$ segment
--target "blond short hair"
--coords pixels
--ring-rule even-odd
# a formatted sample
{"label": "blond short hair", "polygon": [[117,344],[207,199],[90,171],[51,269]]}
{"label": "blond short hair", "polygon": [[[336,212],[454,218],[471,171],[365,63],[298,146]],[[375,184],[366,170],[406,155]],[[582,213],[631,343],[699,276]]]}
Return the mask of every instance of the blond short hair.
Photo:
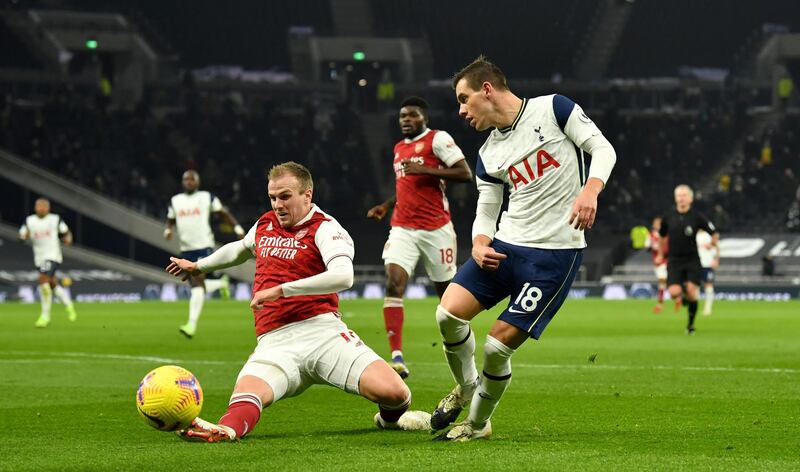
{"label": "blond short hair", "polygon": [[299,190],[301,193],[313,188],[313,180],[310,172],[304,165],[291,161],[290,161],[273,166],[268,173],[268,180],[271,181],[275,180],[286,174],[289,174],[296,177],[300,184]]}

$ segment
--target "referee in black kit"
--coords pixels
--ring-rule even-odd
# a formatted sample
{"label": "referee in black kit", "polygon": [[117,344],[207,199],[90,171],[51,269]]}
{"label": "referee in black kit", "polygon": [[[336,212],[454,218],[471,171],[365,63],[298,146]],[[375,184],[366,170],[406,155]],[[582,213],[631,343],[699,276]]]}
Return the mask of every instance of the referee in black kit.
{"label": "referee in black kit", "polygon": [[698,229],[702,229],[712,235],[712,245],[716,247],[719,237],[714,225],[703,214],[691,208],[693,200],[693,190],[687,185],[679,185],[674,189],[675,208],[663,216],[660,230],[661,242],[656,263],[663,261],[665,254],[669,248],[669,259],[667,265],[667,278],[668,292],[673,299],[677,299],[682,296],[683,287],[685,283],[685,293],[684,298],[688,311],[688,322],[686,334],[691,336],[695,331],[694,323],[698,306],[698,298],[702,269],[698,253],[696,241],[696,234]]}

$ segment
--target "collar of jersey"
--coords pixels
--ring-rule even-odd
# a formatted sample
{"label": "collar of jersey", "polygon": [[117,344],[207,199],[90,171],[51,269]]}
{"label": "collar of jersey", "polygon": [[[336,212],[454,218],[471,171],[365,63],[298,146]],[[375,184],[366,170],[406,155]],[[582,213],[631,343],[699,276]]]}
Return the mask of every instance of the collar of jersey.
{"label": "collar of jersey", "polygon": [[422,138],[426,135],[431,131],[430,129],[426,127],[420,134],[416,136],[412,139],[404,138],[404,141],[406,144],[414,142]]}
{"label": "collar of jersey", "polygon": [[515,129],[523,114],[527,104],[528,100],[527,98],[523,98],[523,102],[514,120],[511,125],[503,128],[496,128],[501,133],[506,133],[510,131]]}
{"label": "collar of jersey", "polygon": [[311,209],[307,215],[290,228],[286,228],[288,229],[292,229],[296,228],[305,223],[309,220],[318,209],[317,205],[312,203]]}

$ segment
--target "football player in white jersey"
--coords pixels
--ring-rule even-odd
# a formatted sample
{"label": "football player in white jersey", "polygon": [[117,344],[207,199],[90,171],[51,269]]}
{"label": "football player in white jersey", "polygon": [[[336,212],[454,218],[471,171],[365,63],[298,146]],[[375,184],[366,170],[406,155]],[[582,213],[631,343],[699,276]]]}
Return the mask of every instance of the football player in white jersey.
{"label": "football player in white jersey", "polygon": [[[224,208],[219,198],[206,191],[199,190],[200,178],[195,170],[187,170],[182,177],[182,182],[185,192],[173,196],[170,201],[167,218],[167,224],[164,235],[167,240],[172,239],[175,229],[177,230],[182,258],[195,262],[213,252],[215,241],[210,222],[211,214],[219,214],[226,222],[232,226],[237,237],[241,239],[245,234],[244,230],[231,213]],[[229,298],[228,278],[206,280],[205,274],[201,274],[189,279],[192,288],[190,297],[188,322],[178,328],[188,339],[195,335],[207,291],[212,292],[219,289],[223,298]]]}
{"label": "football player in white jersey", "polygon": [[53,294],[60,299],[66,308],[69,321],[76,321],[77,314],[68,292],[61,286],[55,273],[62,262],[61,243],[69,246],[72,242],[72,235],[68,227],[59,215],[50,213],[50,201],[44,198],[38,198],[35,203],[35,214],[28,216],[19,230],[19,238],[24,241],[31,240],[33,248],[34,261],[39,273],[38,281],[41,306],[41,314],[35,324],[36,327],[43,328],[49,325]]}
{"label": "football player in white jersey", "polygon": [[702,269],[702,279],[704,286],[704,295],[703,316],[710,316],[712,313],[713,302],[715,297],[714,290],[715,269],[719,266],[720,254],[720,250],[717,242],[713,236],[704,230],[698,230],[696,234],[696,241]]}
{"label": "football player in white jersey", "polygon": [[[599,196],[617,160],[613,147],[578,105],[562,95],[542,96],[530,99],[521,98],[512,93],[501,70],[482,56],[456,74],[453,80],[460,116],[478,131],[494,128],[480,150],[476,173],[479,196],[473,230],[472,258],[461,267],[444,294],[436,312],[447,361],[457,386],[440,401],[431,418],[431,426],[434,431],[445,428],[455,421],[464,407],[471,402],[468,418],[440,435],[437,439],[448,441],[465,441],[489,437],[492,433],[490,419],[511,379],[511,354],[529,338],[538,339],[565,299],[580,265],[585,244],[583,231],[594,224]],[[476,344],[469,320],[507,298],[509,303],[490,330],[485,342],[483,372],[479,377],[474,356]],[[508,209],[496,224],[503,200],[504,184],[510,189]],[[593,155],[589,172],[579,149]]]}

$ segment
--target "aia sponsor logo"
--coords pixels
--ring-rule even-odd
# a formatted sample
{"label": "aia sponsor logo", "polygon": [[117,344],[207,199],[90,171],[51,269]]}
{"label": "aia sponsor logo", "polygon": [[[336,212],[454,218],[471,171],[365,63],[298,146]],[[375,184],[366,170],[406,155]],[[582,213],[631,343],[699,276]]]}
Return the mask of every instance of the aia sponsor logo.
{"label": "aia sponsor logo", "polygon": [[183,217],[200,216],[201,212],[200,208],[195,207],[197,208],[184,209],[180,209],[178,212],[178,217]]}
{"label": "aia sponsor logo", "polygon": [[45,239],[49,238],[53,235],[52,234],[51,230],[46,230],[42,231],[34,231],[32,234],[32,238],[35,239]]}
{"label": "aia sponsor logo", "polygon": [[542,177],[546,169],[550,167],[559,168],[561,165],[557,160],[544,150],[538,150],[535,155],[530,156],[513,166],[509,167],[508,172],[509,181],[513,184],[515,191],[519,186],[524,186]]}

